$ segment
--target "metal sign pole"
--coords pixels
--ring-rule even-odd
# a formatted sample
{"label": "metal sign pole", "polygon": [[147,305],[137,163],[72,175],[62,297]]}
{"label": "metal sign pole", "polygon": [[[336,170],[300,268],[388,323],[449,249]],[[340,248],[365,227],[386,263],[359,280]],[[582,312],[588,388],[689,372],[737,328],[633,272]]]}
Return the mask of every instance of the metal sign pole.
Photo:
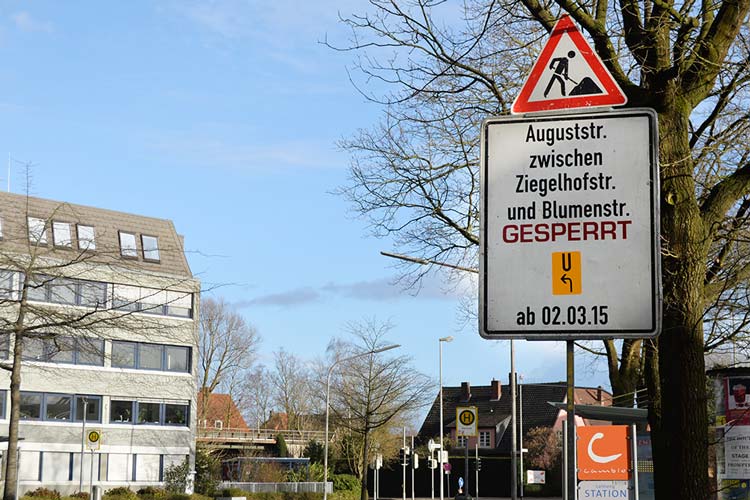
{"label": "metal sign pole", "polygon": [[415,488],[414,479],[415,475],[414,450],[414,436],[411,436],[411,450],[412,454],[411,467],[411,496],[412,500],[416,499],[415,498]]}
{"label": "metal sign pole", "polygon": [[632,475],[633,497],[634,500],[639,500],[639,492],[638,469],[637,437],[636,430],[636,425],[632,423],[631,428],[631,444],[632,466]]}
{"label": "metal sign pole", "polygon": [[404,426],[403,431],[403,438],[402,443],[403,441],[404,455],[404,460],[402,464],[402,472],[403,470],[402,479],[402,500],[406,500],[406,468],[408,460],[408,456],[406,444],[406,429]]}
{"label": "metal sign pole", "polygon": [[479,469],[478,465],[479,461],[478,446],[478,441],[475,445],[475,494],[476,500],[479,500]]}
{"label": "metal sign pole", "polygon": [[566,484],[567,500],[576,500],[577,487],[576,474],[576,441],[575,414],[574,402],[575,398],[574,356],[574,340],[566,340],[566,347],[567,394],[566,409],[567,417],[566,440],[567,444],[566,448],[567,456],[567,479]]}
{"label": "metal sign pole", "polygon": [[90,462],[90,485],[89,492],[90,498],[94,499],[93,498],[93,485],[94,463],[94,450],[92,447],[91,451]]}
{"label": "metal sign pole", "polygon": [[562,448],[562,470],[563,472],[561,476],[562,484],[562,496],[563,500],[568,500],[567,479],[568,460],[567,439],[567,419],[562,422],[563,431]]}

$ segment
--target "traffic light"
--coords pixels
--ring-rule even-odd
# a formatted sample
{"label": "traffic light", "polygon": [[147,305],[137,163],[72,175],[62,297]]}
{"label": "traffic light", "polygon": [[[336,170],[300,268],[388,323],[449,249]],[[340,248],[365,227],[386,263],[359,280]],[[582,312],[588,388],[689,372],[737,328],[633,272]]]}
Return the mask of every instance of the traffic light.
{"label": "traffic light", "polygon": [[477,457],[476,460],[476,470],[479,471],[481,470],[482,465],[481,461],[481,457]]}
{"label": "traffic light", "polygon": [[414,469],[418,469],[419,463],[419,457],[417,453],[412,453],[410,456],[410,460],[412,468]]}
{"label": "traffic light", "polygon": [[407,461],[407,455],[406,450],[405,448],[401,448],[399,451],[400,464],[403,465],[407,465],[406,459]]}

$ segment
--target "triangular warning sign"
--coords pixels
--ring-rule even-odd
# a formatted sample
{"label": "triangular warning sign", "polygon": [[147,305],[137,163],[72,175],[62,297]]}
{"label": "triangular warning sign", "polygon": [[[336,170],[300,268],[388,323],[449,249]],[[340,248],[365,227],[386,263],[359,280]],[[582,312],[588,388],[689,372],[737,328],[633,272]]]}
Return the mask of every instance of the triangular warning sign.
{"label": "triangular warning sign", "polygon": [[577,108],[622,105],[627,102],[627,98],[597,55],[568,16],[564,15],[555,25],[548,40],[511,108],[511,112],[516,114]]}

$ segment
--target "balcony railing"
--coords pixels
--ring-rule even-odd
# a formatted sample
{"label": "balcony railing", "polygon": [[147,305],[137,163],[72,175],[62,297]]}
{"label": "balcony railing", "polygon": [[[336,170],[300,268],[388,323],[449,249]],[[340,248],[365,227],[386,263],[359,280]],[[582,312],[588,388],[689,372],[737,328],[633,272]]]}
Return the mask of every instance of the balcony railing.
{"label": "balcony railing", "polygon": [[241,429],[225,428],[221,429],[206,427],[198,427],[197,432],[197,440],[205,442],[226,442],[259,443],[268,444],[275,443],[277,435],[282,435],[287,442],[297,442],[306,443],[312,440],[323,443],[325,431],[297,430],[252,429]]}

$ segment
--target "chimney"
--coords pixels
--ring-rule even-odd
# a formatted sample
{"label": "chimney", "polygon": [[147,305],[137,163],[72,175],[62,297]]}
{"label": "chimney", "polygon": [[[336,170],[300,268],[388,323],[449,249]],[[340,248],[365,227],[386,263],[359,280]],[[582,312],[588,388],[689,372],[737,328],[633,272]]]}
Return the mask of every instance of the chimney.
{"label": "chimney", "polygon": [[500,400],[501,396],[501,385],[499,381],[493,378],[491,382],[491,388],[490,399],[494,401]]}
{"label": "chimney", "polygon": [[469,382],[462,382],[461,385],[461,400],[464,401],[469,401],[469,400],[471,396],[471,391]]}
{"label": "chimney", "polygon": [[597,392],[596,399],[599,405],[603,405],[602,395],[603,391],[602,387],[601,385],[597,387]]}

